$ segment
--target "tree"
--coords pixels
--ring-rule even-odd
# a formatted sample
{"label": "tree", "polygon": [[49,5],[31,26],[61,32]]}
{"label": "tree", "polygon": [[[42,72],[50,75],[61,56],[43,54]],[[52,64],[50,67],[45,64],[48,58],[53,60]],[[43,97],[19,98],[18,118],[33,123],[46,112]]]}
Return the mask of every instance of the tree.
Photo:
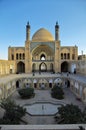
{"label": "tree", "polygon": [[26,109],[18,105],[16,105],[16,104],[13,100],[7,99],[5,101],[4,99],[1,103],[1,107],[6,110],[5,111],[3,118],[3,119],[0,120],[1,122],[0,123],[4,122],[2,123],[4,124],[19,124],[20,120],[21,120],[22,116],[24,116],[26,112]]}
{"label": "tree", "polygon": [[81,123],[85,123],[85,120],[83,120],[83,113],[79,108],[78,106],[71,104],[67,104],[66,106],[62,106],[59,108],[58,109],[59,119],[62,120],[60,119],[64,120],[60,123],[65,124],[74,124]]}
{"label": "tree", "polygon": [[30,97],[34,96],[34,88],[30,88],[32,87],[28,88],[22,88],[18,90],[18,92],[22,99],[23,98],[32,98]]}
{"label": "tree", "polygon": [[53,98],[59,99],[63,99],[64,97],[64,93],[61,87],[62,86],[54,86],[51,90],[51,94]]}

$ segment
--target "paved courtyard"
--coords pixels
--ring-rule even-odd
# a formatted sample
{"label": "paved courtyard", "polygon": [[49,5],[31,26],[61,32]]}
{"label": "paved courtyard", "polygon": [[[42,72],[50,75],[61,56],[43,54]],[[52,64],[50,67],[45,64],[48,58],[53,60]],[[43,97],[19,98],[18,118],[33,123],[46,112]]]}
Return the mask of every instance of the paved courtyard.
{"label": "paved courtyard", "polygon": [[[65,94],[64,94],[65,96],[63,100],[59,100],[52,98],[50,92],[51,94],[51,90],[50,89],[46,90],[37,90],[36,88],[35,92],[35,96],[33,98],[29,99],[21,99],[17,91],[15,91],[11,97],[11,99],[15,100],[17,104],[22,105],[20,106],[24,106],[26,104],[31,104],[37,102],[44,102],[42,103],[46,102],[45,103],[51,102],[57,104],[55,103],[59,104],[57,103],[66,104],[71,104],[71,103],[80,106],[78,107],[82,110],[84,109],[86,104],[85,104],[82,102],[78,100],[77,99],[75,95],[71,92],[70,88],[68,88],[64,87],[63,89]],[[56,124],[55,120],[54,119],[54,115],[53,115],[47,116],[49,115],[41,116],[42,115],[38,116],[39,115],[35,116],[34,115],[32,116],[28,114],[27,114],[23,117],[23,121],[24,119],[27,123],[28,124]],[[9,75],[1,78],[0,80],[1,82],[5,82],[9,80],[9,78],[13,78],[12,79],[20,76],[20,77],[24,76],[24,74],[19,75],[21,74],[17,75]],[[78,80],[82,80],[80,81],[86,83],[86,77],[84,76],[77,75],[71,74],[68,76],[71,78],[76,78]],[[63,76],[65,77],[68,75],[66,74],[65,73],[61,75],[62,74],[55,74],[46,73],[46,77],[53,77],[53,76],[57,77],[57,75],[59,76]],[[39,73],[36,73],[34,77],[40,77]],[[32,74],[28,75],[26,73],[25,76],[31,77],[33,76]],[[43,73],[42,72],[41,77],[45,76],[45,73]],[[0,114],[1,112],[0,117],[3,115],[1,115],[3,110],[1,108],[0,110],[1,111]],[[49,105],[48,106],[49,108]]]}
{"label": "paved courtyard", "polygon": [[[35,97],[30,99],[21,99],[18,93],[17,94],[17,90],[12,96],[12,99],[16,101],[16,103],[22,105],[23,107],[23,105],[32,103],[37,102],[49,102],[58,103],[67,104],[71,104],[71,103],[79,106],[80,109],[81,107],[82,111],[85,107],[85,104],[80,101],[77,100],[75,95],[71,92],[69,88],[62,88],[64,89],[65,97],[63,100],[59,100],[52,98],[50,92],[51,92],[50,88],[49,90],[35,90]],[[54,115],[48,116],[33,116],[26,114],[25,118],[24,116],[23,119],[24,120],[29,124],[56,124],[55,120],[54,119]],[[50,107],[49,109],[51,109]]]}

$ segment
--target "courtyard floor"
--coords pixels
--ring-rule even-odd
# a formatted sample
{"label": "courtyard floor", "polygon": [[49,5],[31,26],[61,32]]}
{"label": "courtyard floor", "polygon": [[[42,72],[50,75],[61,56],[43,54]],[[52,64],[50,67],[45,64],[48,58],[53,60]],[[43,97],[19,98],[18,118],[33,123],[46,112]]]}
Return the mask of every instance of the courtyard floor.
{"label": "courtyard floor", "polygon": [[[71,103],[79,106],[79,108],[83,110],[85,108],[85,104],[82,102],[78,100],[77,99],[75,95],[71,92],[69,88],[63,88],[64,90],[65,96],[63,100],[59,100],[52,98],[50,92],[51,92],[50,88],[49,90],[35,90],[35,97],[30,99],[21,99],[17,91],[12,95],[11,99],[15,100],[17,104],[19,104],[23,106],[23,105],[32,103],[37,102],[47,102],[60,103],[67,104],[71,104]],[[23,121],[24,119],[27,123],[28,124],[56,124],[54,117],[54,115],[48,116],[38,116],[38,115],[36,116],[32,116],[28,114],[27,114],[23,117]]]}
{"label": "courtyard floor", "polygon": [[[11,97],[11,99],[15,100],[16,103],[22,106],[24,106],[26,104],[30,104],[36,102],[50,102],[55,103],[70,104],[78,105],[81,110],[83,110],[85,108],[86,104],[85,104],[82,102],[78,100],[77,99],[75,95],[73,95],[75,94],[71,92],[70,88],[68,88],[64,87],[63,89],[65,94],[63,95],[65,95],[63,100],[59,100],[52,98],[50,92],[51,94],[51,90],[50,89],[46,90],[37,90],[36,88],[35,93],[35,94],[34,98],[28,99],[21,99],[17,91],[15,91]],[[23,117],[23,121],[24,119],[27,123],[28,124],[33,124],[31,125],[35,124],[33,125],[38,124],[56,124],[55,119],[54,121],[54,117],[53,115],[49,116],[32,116],[28,114],[27,114]],[[75,75],[74,74],[70,74],[69,77],[71,78],[75,78],[80,81],[84,83],[86,83],[86,78],[85,76]],[[9,75],[5,77],[1,77],[0,80],[0,82],[5,82],[6,80],[6,82],[10,79],[8,78],[13,78],[21,76],[21,77],[24,76],[23,74],[19,75],[21,74],[17,75]],[[57,77],[57,75],[57,74],[52,74],[48,73],[47,72],[46,77],[50,76],[51,77]],[[39,73],[36,73],[34,77],[41,77],[39,76],[44,77],[45,75],[45,73],[42,73],[40,76]],[[0,107],[0,118],[1,118],[3,114],[3,111]],[[58,74],[59,76],[63,76],[65,77],[68,75],[64,73],[65,74],[59,75],[61,74]],[[33,75],[31,74],[27,75],[26,73],[26,76],[30,77]]]}

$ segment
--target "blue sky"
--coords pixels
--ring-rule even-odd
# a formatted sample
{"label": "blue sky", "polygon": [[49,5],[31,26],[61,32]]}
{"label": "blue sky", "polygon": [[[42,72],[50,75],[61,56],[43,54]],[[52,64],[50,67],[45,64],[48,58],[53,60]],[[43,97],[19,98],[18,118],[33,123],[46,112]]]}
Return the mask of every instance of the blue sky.
{"label": "blue sky", "polygon": [[8,57],[8,47],[11,46],[24,46],[25,42],[26,34],[26,27],[27,21],[29,21],[31,28],[31,33],[30,37],[32,38],[33,34],[40,28],[43,27],[50,31],[54,37],[55,33],[55,27],[56,21],[58,21],[60,28],[60,37],[61,45],[64,46],[72,46],[76,45],[78,46],[79,54],[81,54],[82,49],[83,51],[86,55],[86,0],[0,0],[0,59],[7,59]]}

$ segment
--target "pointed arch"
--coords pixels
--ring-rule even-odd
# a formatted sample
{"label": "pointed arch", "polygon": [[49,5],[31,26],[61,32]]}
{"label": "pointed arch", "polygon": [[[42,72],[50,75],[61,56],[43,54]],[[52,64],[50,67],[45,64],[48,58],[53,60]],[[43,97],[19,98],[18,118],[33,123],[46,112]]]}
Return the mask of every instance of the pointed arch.
{"label": "pointed arch", "polygon": [[61,65],[61,72],[68,72],[68,68],[69,68],[68,62],[64,61]]}
{"label": "pointed arch", "polygon": [[20,73],[25,73],[25,64],[21,61],[17,63],[17,72]]}
{"label": "pointed arch", "polygon": [[48,71],[47,70],[47,66],[43,61],[39,66],[39,71],[44,72]]}

